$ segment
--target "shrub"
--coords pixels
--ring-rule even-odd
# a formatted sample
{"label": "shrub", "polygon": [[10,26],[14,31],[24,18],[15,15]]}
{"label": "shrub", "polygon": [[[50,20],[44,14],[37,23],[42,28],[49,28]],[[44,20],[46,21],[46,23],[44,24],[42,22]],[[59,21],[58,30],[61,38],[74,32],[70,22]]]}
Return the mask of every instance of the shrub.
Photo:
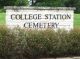
{"label": "shrub", "polygon": [[65,30],[60,30],[56,31],[49,29],[41,31],[43,30],[35,30],[21,29],[19,28],[9,29],[6,27],[0,27],[0,59],[27,59],[25,58],[31,59],[32,57],[32,59],[44,57],[61,57],[72,56],[76,56],[80,55],[80,50],[79,52],[80,48],[80,29],[74,29],[70,31],[69,32]]}

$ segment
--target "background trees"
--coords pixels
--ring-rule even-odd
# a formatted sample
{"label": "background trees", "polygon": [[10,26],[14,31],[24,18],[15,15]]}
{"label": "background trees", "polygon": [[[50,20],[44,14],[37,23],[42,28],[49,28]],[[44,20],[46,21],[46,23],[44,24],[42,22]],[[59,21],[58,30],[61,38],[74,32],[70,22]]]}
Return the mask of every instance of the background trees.
{"label": "background trees", "polygon": [[39,6],[47,6],[56,7],[60,7],[58,6],[63,7],[66,0],[37,0],[37,3],[34,5]]}
{"label": "background trees", "polygon": [[16,1],[15,5],[18,6],[24,6],[28,5],[28,0],[16,0]]}
{"label": "background trees", "polygon": [[79,13],[80,13],[80,0],[37,0],[37,3],[36,1],[35,6],[44,6],[57,7],[76,7],[76,11],[74,12]]}
{"label": "background trees", "polygon": [[28,4],[28,0],[0,0],[0,8],[4,7],[5,6],[26,6]]}
{"label": "background trees", "polygon": [[1,8],[5,6],[14,6],[16,1],[17,0],[0,0],[0,8]]}
{"label": "background trees", "polygon": [[[35,2],[32,6],[42,6],[55,7],[76,7],[76,11],[74,12],[80,13],[80,0],[36,0],[36,4]],[[0,8],[4,7],[5,6],[27,6],[28,4],[28,0],[0,0]]]}
{"label": "background trees", "polygon": [[80,13],[80,0],[73,0],[75,1],[71,0],[68,0],[65,4],[66,7],[76,7],[76,12],[79,13]]}

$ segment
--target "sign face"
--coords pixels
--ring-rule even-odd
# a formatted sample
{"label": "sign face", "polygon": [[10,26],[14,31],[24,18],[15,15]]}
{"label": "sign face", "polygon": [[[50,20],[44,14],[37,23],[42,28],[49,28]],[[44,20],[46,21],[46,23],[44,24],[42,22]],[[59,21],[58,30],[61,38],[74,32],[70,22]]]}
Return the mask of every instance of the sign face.
{"label": "sign face", "polygon": [[49,9],[45,10],[44,9],[42,10],[37,9],[39,10],[29,10],[25,9],[27,10],[6,10],[6,25],[7,25],[12,28],[17,27],[18,26],[22,28],[33,29],[48,29],[46,28],[55,29],[53,30],[58,29],[64,29],[68,30],[73,29],[73,25],[74,11],[72,10],[47,10]]}

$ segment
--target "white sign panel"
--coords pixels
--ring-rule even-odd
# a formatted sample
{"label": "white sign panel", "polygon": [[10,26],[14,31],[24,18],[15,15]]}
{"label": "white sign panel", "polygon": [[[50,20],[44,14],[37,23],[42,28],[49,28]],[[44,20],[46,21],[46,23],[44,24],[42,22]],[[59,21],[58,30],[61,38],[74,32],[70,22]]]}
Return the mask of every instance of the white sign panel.
{"label": "white sign panel", "polygon": [[23,28],[32,29],[45,29],[49,28],[54,29],[63,29],[63,28],[68,30],[73,29],[73,25],[74,11],[72,10],[38,10],[40,9],[36,10],[29,10],[25,9],[27,10],[6,10],[6,25],[7,25],[12,28],[15,27],[19,26],[19,27]]}

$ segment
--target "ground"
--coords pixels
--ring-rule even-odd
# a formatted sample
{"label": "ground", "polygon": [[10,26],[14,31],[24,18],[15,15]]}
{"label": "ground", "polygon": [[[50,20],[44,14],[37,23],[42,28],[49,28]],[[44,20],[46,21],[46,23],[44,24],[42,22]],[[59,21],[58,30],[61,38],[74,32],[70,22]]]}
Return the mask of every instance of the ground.
{"label": "ground", "polygon": [[[74,27],[80,27],[80,14],[75,14],[74,19]],[[6,17],[5,18],[6,14],[4,13],[0,13],[0,26],[1,24],[4,25],[6,21],[5,19]]]}

